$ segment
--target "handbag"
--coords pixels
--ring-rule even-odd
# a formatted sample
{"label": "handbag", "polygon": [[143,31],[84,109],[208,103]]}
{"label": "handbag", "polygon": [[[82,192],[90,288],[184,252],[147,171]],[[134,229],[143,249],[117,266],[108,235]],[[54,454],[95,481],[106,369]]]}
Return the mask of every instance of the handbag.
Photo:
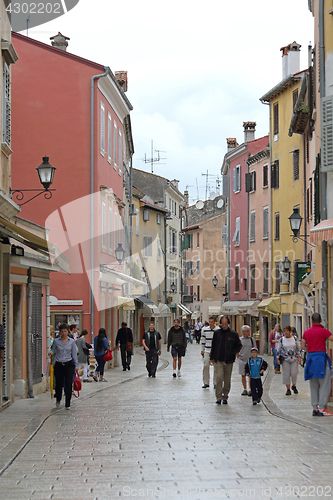
{"label": "handbag", "polygon": [[[73,384],[73,394],[75,397],[79,397],[79,392],[81,391],[82,387],[82,383],[79,377],[78,370],[76,370],[75,375],[75,376]],[[77,392],[77,395],[74,393]]]}
{"label": "handbag", "polygon": [[103,358],[105,362],[110,361],[113,359],[112,350],[107,350],[108,351],[104,354]]}
{"label": "handbag", "polygon": [[279,357],[279,361],[281,365],[282,364],[285,358],[284,357],[280,355]]}

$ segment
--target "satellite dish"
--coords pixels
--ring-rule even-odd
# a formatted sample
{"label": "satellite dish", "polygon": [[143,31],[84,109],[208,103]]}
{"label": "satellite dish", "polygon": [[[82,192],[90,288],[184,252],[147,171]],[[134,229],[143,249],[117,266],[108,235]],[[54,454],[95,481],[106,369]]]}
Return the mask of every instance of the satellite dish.
{"label": "satellite dish", "polygon": [[223,207],[224,205],[224,201],[223,199],[219,199],[217,202],[217,208],[219,208],[219,209]]}
{"label": "satellite dish", "polygon": [[218,195],[219,194],[215,192],[211,192],[209,196],[210,200],[214,200]]}
{"label": "satellite dish", "polygon": [[196,203],[196,208],[200,210],[203,209],[204,205],[204,202],[200,200],[199,199]]}

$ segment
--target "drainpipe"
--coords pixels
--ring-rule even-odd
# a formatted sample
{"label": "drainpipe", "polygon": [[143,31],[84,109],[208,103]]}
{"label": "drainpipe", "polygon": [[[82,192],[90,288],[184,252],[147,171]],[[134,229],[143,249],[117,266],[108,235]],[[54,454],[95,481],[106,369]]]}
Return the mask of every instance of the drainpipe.
{"label": "drainpipe", "polygon": [[91,339],[93,342],[94,336],[94,110],[95,103],[94,98],[94,84],[95,80],[108,75],[110,71],[111,71],[109,67],[105,67],[105,72],[102,74],[96,75],[91,78],[91,135],[90,158],[90,179],[91,187],[90,191],[91,205],[91,212],[90,223],[91,227],[90,236],[91,243],[90,244],[91,255],[90,286],[90,301],[91,329]]}
{"label": "drainpipe", "polygon": [[133,193],[132,184],[132,157],[131,155],[130,162],[130,239],[129,244],[130,246],[129,251],[131,259],[132,257],[132,243],[133,225],[133,220],[132,205],[133,201],[132,198],[133,196],[132,191]]}
{"label": "drainpipe", "polygon": [[32,365],[31,360],[31,354],[32,332],[32,321],[33,299],[32,281],[31,274],[31,266],[28,270],[28,286],[27,284],[28,292],[28,332],[27,330],[28,338],[28,344],[27,348],[28,354],[28,395],[30,398],[34,398],[33,389]]}
{"label": "drainpipe", "polygon": [[[326,95],[325,88],[326,83],[325,80],[325,43],[324,20],[324,15],[325,1],[321,0],[319,2],[319,68],[320,90],[320,97],[321,101]],[[324,327],[327,327],[327,290],[328,286],[327,279],[327,241],[322,241],[322,276],[323,280],[322,285],[322,311],[321,309],[323,323]],[[322,220],[327,219],[327,172],[320,172],[320,178],[321,184],[320,189],[321,197],[320,195],[321,215]],[[322,121],[322,115],[321,117],[321,123]]]}

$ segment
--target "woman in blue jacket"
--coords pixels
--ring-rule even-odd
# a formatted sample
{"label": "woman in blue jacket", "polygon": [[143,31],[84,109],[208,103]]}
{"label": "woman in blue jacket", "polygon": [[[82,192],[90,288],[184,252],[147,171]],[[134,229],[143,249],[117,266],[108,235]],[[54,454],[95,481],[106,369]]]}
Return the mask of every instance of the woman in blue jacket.
{"label": "woman in blue jacket", "polygon": [[105,367],[104,355],[108,349],[110,342],[108,342],[105,329],[100,327],[98,335],[94,338],[94,354],[96,359],[97,365],[96,372],[93,378],[97,383],[99,374],[99,382],[106,382],[106,379],[104,377],[104,365]]}

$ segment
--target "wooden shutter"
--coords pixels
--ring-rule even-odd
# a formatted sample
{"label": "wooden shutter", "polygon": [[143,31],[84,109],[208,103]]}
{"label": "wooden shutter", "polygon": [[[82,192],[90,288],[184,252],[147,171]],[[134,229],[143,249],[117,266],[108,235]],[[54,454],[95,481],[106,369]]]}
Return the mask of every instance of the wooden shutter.
{"label": "wooden shutter", "polygon": [[268,185],[268,165],[264,165],[263,168],[263,187],[269,186]]}
{"label": "wooden shutter", "polygon": [[321,112],[322,120],[321,122],[322,126],[321,135],[322,139],[321,146],[322,157],[321,168],[321,172],[326,172],[333,171],[333,97],[332,95],[321,99]]}
{"label": "wooden shutter", "polygon": [[274,161],[271,165],[271,188],[275,188],[275,163]]}
{"label": "wooden shutter", "polygon": [[321,216],[320,209],[320,168],[321,158],[319,153],[316,158],[316,166],[314,176],[314,224],[317,225],[320,221]]}
{"label": "wooden shutter", "polygon": [[279,115],[278,102],[275,102],[273,106],[273,118],[274,122],[273,123],[274,131],[274,135],[277,135],[279,132]]}
{"label": "wooden shutter", "polygon": [[251,173],[246,173],[245,176],[245,189],[247,193],[251,191]]}
{"label": "wooden shutter", "polygon": [[222,247],[224,248],[228,247],[228,227],[229,226],[225,225],[223,226],[222,227]]}
{"label": "wooden shutter", "polygon": [[299,150],[295,150],[294,152],[293,150],[293,178],[294,180],[298,180],[299,178]]}
{"label": "wooden shutter", "polygon": [[236,192],[237,190],[237,170],[235,167],[233,170],[233,192]]}
{"label": "wooden shutter", "polygon": [[42,366],[42,354],[43,356],[42,347],[42,284],[32,283],[32,317],[31,326],[32,330],[31,335],[31,365],[33,382],[34,384],[38,383],[42,381],[42,375],[43,371]]}
{"label": "wooden shutter", "polygon": [[250,241],[255,241],[255,211],[252,211],[250,215]]}
{"label": "wooden shutter", "polygon": [[279,160],[276,160],[275,163],[275,188],[279,188]]}
{"label": "wooden shutter", "polygon": [[268,218],[269,214],[269,210],[268,207],[264,207],[263,210],[263,238],[268,238],[269,234],[269,222]]}

